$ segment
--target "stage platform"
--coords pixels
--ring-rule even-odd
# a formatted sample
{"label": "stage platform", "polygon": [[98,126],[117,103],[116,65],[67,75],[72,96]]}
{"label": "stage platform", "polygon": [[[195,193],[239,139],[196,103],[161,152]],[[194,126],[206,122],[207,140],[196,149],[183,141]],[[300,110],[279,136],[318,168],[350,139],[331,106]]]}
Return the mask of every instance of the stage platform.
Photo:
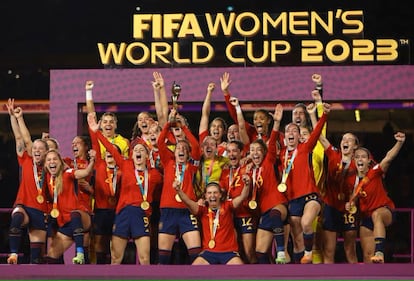
{"label": "stage platform", "polygon": [[232,266],[220,265],[195,266],[187,265],[170,265],[166,266],[156,265],[145,266],[133,265],[39,265],[11,265],[1,264],[0,269],[0,280],[123,280],[414,280],[414,264],[366,264],[300,265],[289,264],[285,265],[236,265]]}

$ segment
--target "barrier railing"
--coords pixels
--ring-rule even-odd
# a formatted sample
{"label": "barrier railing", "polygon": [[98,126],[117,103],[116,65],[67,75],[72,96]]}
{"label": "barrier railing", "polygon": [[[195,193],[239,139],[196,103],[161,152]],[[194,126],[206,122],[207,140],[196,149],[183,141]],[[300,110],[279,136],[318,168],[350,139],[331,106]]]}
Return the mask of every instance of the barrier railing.
{"label": "barrier railing", "polygon": [[[399,214],[408,213],[409,215],[409,226],[410,230],[409,243],[409,253],[398,253],[398,252],[393,254],[393,258],[402,258],[409,259],[412,264],[414,263],[414,208],[396,208],[395,212],[396,211],[397,215]],[[0,208],[0,214],[9,213],[11,213],[12,209],[10,208]],[[4,254],[5,253],[0,253],[0,254]]]}

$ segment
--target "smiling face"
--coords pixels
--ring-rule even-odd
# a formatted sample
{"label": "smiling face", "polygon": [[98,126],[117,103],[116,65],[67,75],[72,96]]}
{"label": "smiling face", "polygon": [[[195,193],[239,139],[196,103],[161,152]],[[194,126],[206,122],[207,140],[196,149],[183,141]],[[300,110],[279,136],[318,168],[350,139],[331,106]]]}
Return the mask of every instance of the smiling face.
{"label": "smiling face", "polygon": [[266,135],[268,130],[268,127],[270,123],[270,119],[267,113],[261,110],[255,112],[253,118],[253,123],[256,130],[258,134]]}
{"label": "smiling face", "polygon": [[181,140],[177,142],[174,153],[175,155],[175,159],[177,164],[185,164],[189,158],[189,155],[190,151],[189,144],[185,141]]}
{"label": "smiling face", "polygon": [[159,135],[160,135],[161,129],[158,124],[155,123],[151,125],[149,131],[149,140],[150,142],[152,147],[157,147],[157,143]]}
{"label": "smiling face", "polygon": [[231,167],[238,167],[239,165],[240,160],[242,156],[242,151],[241,151],[236,143],[231,142],[229,143],[228,143],[226,148],[227,152],[227,156],[229,160],[229,163]]}
{"label": "smiling face", "polygon": [[106,113],[102,115],[101,120],[100,127],[104,136],[108,138],[111,138],[115,136],[115,131],[117,128],[117,120],[114,114],[110,113]]}
{"label": "smiling face", "polygon": [[292,122],[298,125],[299,126],[306,126],[307,121],[306,120],[306,109],[302,106],[298,105],[293,109],[292,114]]}
{"label": "smiling face", "polygon": [[46,154],[45,163],[45,167],[48,172],[53,176],[56,176],[63,169],[64,165],[64,164],[60,156],[57,151],[53,150],[51,150]]}
{"label": "smiling face", "polygon": [[213,159],[217,154],[217,143],[215,139],[211,136],[207,136],[204,140],[201,147],[203,154],[204,158],[207,159]]}
{"label": "smiling face", "polygon": [[206,188],[205,195],[205,199],[208,203],[209,208],[213,209],[217,209],[220,207],[222,194],[220,188],[217,184],[208,184]]}
{"label": "smiling face", "polygon": [[289,123],[285,128],[285,141],[287,146],[289,150],[291,149],[295,149],[299,143],[300,135],[300,129],[296,124],[292,123]]}
{"label": "smiling face", "polygon": [[222,142],[224,134],[225,134],[225,125],[223,122],[223,120],[219,119],[216,118],[211,122],[209,130],[210,134],[218,143]]}
{"label": "smiling face", "polygon": [[149,156],[147,148],[142,144],[139,143],[135,145],[132,152],[132,159],[136,167],[146,165],[146,161],[148,160]]}
{"label": "smiling face", "polygon": [[249,154],[252,159],[254,165],[257,167],[263,162],[266,152],[264,148],[261,144],[257,142],[253,142],[250,146],[250,152]]}
{"label": "smiling face", "polygon": [[81,137],[78,136],[74,138],[72,142],[72,150],[75,158],[80,158],[85,159],[87,158],[87,154],[88,148],[85,142]]}
{"label": "smiling face", "polygon": [[370,163],[371,163],[371,159],[370,154],[368,150],[364,148],[359,148],[355,150],[354,155],[354,160],[357,168],[358,174],[359,176],[363,176],[368,172]]}
{"label": "smiling face", "polygon": [[350,133],[347,133],[343,135],[340,145],[341,151],[344,156],[351,156],[354,152],[355,150],[358,146],[358,142],[356,136]]}
{"label": "smiling face", "polygon": [[142,133],[143,134],[148,134],[150,126],[153,121],[153,120],[149,113],[145,112],[142,112],[138,114],[137,119],[137,123],[138,127]]}
{"label": "smiling face", "polygon": [[310,137],[310,130],[306,127],[300,127],[300,142],[303,143],[307,141]]}
{"label": "smiling face", "polygon": [[232,124],[228,129],[227,133],[227,137],[228,141],[240,140],[239,128],[237,124]]}
{"label": "smiling face", "polygon": [[32,156],[35,163],[39,165],[43,163],[45,159],[45,155],[48,149],[47,145],[48,144],[43,141],[39,139],[33,142],[32,149]]}

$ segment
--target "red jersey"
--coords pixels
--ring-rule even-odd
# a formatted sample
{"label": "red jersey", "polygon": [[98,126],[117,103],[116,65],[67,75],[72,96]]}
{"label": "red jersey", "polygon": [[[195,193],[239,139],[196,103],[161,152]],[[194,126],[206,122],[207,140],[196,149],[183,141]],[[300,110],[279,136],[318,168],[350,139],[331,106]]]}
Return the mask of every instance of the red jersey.
{"label": "red jersey", "polygon": [[[358,198],[359,202],[359,208],[361,213],[361,217],[368,217],[372,215],[373,211],[381,207],[386,206],[392,210],[396,208],[393,202],[388,196],[387,192],[384,187],[382,177],[384,174],[379,164],[377,164],[372,168],[370,168],[368,172],[364,178],[368,181],[362,185],[362,189]],[[348,179],[348,184],[354,187],[357,175],[353,176]]]}
{"label": "red jersey", "polygon": [[[22,205],[39,210],[46,213],[47,211],[47,207],[45,193],[45,172],[43,171],[43,167],[33,163],[33,159],[25,150],[23,155],[18,157],[18,163],[21,169],[21,179],[17,196],[15,201],[14,206],[18,205]],[[41,195],[44,199],[42,203],[39,203],[36,199],[37,195]],[[37,176],[37,184],[35,178]]]}
{"label": "red jersey", "polygon": [[342,212],[346,211],[345,210],[345,203],[348,202],[353,191],[353,187],[346,184],[347,177],[355,176],[356,170],[355,162],[351,160],[348,164],[342,162],[342,153],[337,149],[331,145],[325,150],[325,154],[328,160],[328,164],[326,184],[326,189],[322,197],[323,201],[328,205]]}
{"label": "red jersey", "polygon": [[172,185],[176,177],[177,169],[179,170],[179,174],[181,175],[182,189],[190,199],[196,201],[195,193],[193,187],[193,182],[194,176],[197,171],[199,162],[201,157],[200,154],[200,148],[197,140],[186,126],[183,126],[182,128],[191,146],[191,159],[186,164],[181,167],[177,167],[174,154],[169,149],[165,141],[166,138],[169,133],[169,122],[164,127],[159,136],[158,143],[159,152],[161,157],[161,162],[164,169],[164,181],[161,195],[160,208],[174,208],[187,209],[186,205],[182,202],[178,202],[175,198],[176,192]]}
{"label": "red jersey", "polygon": [[[234,251],[238,252],[238,246],[236,234],[234,226],[233,215],[233,210],[234,210],[232,202],[229,200],[225,200],[221,205],[219,210],[214,211],[206,206],[199,206],[199,209],[197,215],[200,219],[202,227],[202,249],[207,250],[213,252],[230,252]],[[215,247],[210,249],[209,245],[209,241],[214,239],[215,243]],[[215,219],[217,219],[217,223],[213,223]],[[213,226],[216,224],[216,227]]]}
{"label": "red jersey", "polygon": [[[226,190],[228,199],[232,199],[240,195],[242,191],[244,186],[244,182],[242,180],[242,176],[245,172],[245,166],[241,167],[236,168],[232,168],[234,167],[223,169],[220,180],[220,187]],[[251,198],[251,193],[243,202],[239,207],[235,209],[234,213],[235,217],[241,218],[242,217],[249,217],[254,216],[256,212],[248,207],[248,203]]]}
{"label": "red jersey", "polygon": [[[96,132],[98,138],[115,159],[116,162],[122,174],[119,195],[119,199],[116,208],[116,213],[119,213],[125,206],[133,206],[140,207],[142,202],[145,201],[151,203],[153,199],[153,193],[163,181],[162,176],[158,170],[147,165],[148,168],[144,171],[138,171],[136,170],[132,159],[125,159],[111,143],[104,137],[100,131]],[[151,209],[146,210],[147,215],[151,214]],[[147,200],[143,200],[145,196]]]}
{"label": "red jersey", "polygon": [[270,137],[268,146],[268,150],[265,157],[260,166],[252,169],[251,174],[253,186],[252,190],[254,198],[255,191],[261,214],[263,214],[269,210],[280,204],[286,203],[287,199],[284,194],[278,191],[277,188],[278,182],[275,174],[274,165],[276,161],[276,139],[279,132],[272,130]]}
{"label": "red jersey", "polygon": [[283,142],[280,154],[279,172],[282,176],[283,169],[286,169],[287,163],[289,163],[293,155],[295,155],[295,157],[286,181],[287,189],[286,194],[289,200],[293,200],[312,193],[319,193],[315,180],[312,164],[310,159],[310,155],[318,140],[327,118],[327,114],[323,114],[314,130],[312,132],[307,142],[298,144],[296,149],[292,151],[288,151],[286,146]]}
{"label": "red jersey", "polygon": [[94,166],[95,172],[94,199],[94,207],[100,209],[115,209],[118,200],[119,194],[118,190],[119,190],[120,183],[121,173],[118,167],[113,168],[111,169],[107,167],[106,163],[101,154],[101,151],[97,137],[95,133],[89,130],[91,139],[92,147],[96,152],[95,162]]}
{"label": "red jersey", "polygon": [[[88,176],[88,177],[76,180],[77,182],[75,185],[78,198],[81,208],[80,210],[84,211],[90,214],[92,214],[93,210],[92,209],[92,195],[89,191],[84,189],[81,183],[82,181],[86,181],[91,184],[91,177],[93,176]],[[79,158],[73,159],[73,160],[69,158],[65,158],[64,160],[67,165],[71,168],[76,169],[74,170],[81,169],[86,169],[88,165],[88,160]]]}
{"label": "red jersey", "polygon": [[[81,210],[81,206],[75,191],[75,184],[74,182],[75,178],[74,174],[75,170],[71,168],[66,170],[62,174],[62,182],[63,186],[61,194],[57,194],[57,205],[49,209],[51,209],[56,207],[59,211],[59,215],[57,218],[58,225],[61,227],[67,223],[71,221],[71,212],[75,210]],[[47,185],[49,197],[51,198],[51,202],[54,202],[54,187],[55,183],[51,181],[51,175],[47,173]]]}

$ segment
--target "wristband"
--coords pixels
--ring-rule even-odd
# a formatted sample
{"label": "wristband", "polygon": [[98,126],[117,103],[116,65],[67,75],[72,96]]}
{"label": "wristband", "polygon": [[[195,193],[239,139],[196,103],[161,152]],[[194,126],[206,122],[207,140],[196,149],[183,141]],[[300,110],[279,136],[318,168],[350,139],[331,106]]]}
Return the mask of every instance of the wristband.
{"label": "wristband", "polygon": [[236,112],[237,113],[242,113],[242,111],[240,105],[236,105],[238,106],[235,106]]}
{"label": "wristband", "polygon": [[93,100],[92,94],[92,90],[86,90],[86,100]]}

